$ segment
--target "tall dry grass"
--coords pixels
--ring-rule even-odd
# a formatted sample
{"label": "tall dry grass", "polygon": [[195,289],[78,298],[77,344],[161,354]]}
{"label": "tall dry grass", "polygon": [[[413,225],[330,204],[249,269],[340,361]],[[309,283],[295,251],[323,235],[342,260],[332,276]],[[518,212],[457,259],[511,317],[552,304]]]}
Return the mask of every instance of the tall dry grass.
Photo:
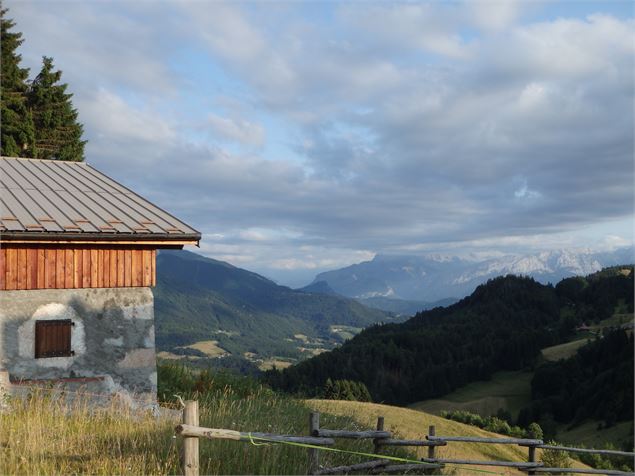
{"label": "tall dry grass", "polygon": [[81,395],[71,401],[60,397],[58,393],[45,390],[33,390],[27,398],[9,400],[9,411],[0,414],[0,474],[131,474],[174,474],[178,469],[178,450],[172,436],[174,422],[164,418],[156,418],[148,411],[133,411],[127,406],[116,402],[98,409],[93,407],[91,397]]}
{"label": "tall dry grass", "polygon": [[[87,474],[102,475],[125,474],[178,474],[181,439],[173,437],[176,418],[156,417],[149,411],[135,411],[126,406],[114,402],[105,407],[95,408],[90,398],[77,397],[70,401],[58,398],[58,394],[38,389],[27,399],[10,401],[11,411],[0,414],[0,474]],[[307,435],[309,409],[300,401],[277,395],[266,389],[259,389],[246,395],[237,392],[228,385],[222,389],[185,395],[185,398],[196,398],[199,402],[201,426],[270,433]],[[276,444],[254,445],[242,441],[200,441],[200,474],[306,474],[307,449]],[[321,425],[328,428],[353,430],[368,429],[350,418],[322,414]],[[323,453],[320,462],[327,467],[366,461],[365,457],[345,454]],[[340,441],[336,447],[354,451],[372,452],[372,441]],[[403,450],[395,450],[394,455],[408,456]]]}

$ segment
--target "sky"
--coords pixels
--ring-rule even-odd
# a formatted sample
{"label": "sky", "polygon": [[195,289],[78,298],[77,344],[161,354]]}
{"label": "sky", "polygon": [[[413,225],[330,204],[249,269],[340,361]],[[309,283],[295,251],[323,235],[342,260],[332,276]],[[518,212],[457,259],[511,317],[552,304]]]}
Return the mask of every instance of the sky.
{"label": "sky", "polygon": [[633,2],[559,1],[308,2],[36,1],[4,1],[25,40],[19,51],[32,80],[40,69],[42,55],[52,56],[68,85],[85,131],[87,162],[179,217],[204,234],[198,252],[260,273],[294,287],[306,284],[319,272],[371,259],[377,254],[527,253],[547,249],[607,249],[634,244],[634,116],[635,26]]}

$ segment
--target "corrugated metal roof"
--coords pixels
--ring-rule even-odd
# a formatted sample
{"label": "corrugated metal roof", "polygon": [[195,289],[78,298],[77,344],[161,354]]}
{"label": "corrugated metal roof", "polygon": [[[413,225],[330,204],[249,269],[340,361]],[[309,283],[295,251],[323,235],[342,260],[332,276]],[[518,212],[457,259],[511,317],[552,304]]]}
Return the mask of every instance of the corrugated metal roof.
{"label": "corrugated metal roof", "polygon": [[0,231],[4,236],[18,234],[25,236],[32,233],[41,236],[95,235],[96,240],[102,239],[195,240],[200,240],[200,233],[181,221],[85,163],[60,161],[1,157],[0,162]]}

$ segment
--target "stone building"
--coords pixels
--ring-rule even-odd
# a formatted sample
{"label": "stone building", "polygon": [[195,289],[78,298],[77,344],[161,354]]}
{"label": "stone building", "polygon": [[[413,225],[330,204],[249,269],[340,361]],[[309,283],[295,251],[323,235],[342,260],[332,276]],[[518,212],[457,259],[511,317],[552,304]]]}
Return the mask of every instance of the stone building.
{"label": "stone building", "polygon": [[12,385],[45,383],[89,387],[93,391],[136,395],[156,399],[156,376],[153,296],[151,288],[156,284],[156,253],[159,248],[181,249],[185,244],[198,245],[201,235],[197,231],[85,163],[1,157],[0,162],[0,374],[8,374]]}

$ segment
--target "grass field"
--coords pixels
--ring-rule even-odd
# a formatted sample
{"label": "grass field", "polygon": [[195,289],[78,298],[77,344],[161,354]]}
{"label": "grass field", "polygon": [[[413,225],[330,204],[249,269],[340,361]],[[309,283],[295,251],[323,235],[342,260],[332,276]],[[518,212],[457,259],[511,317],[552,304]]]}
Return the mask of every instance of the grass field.
{"label": "grass field", "polygon": [[263,371],[269,370],[275,367],[275,368],[280,369],[284,369],[290,367],[294,363],[287,360],[282,360],[274,358],[266,359],[258,364],[258,368]]}
{"label": "grass field", "polygon": [[[81,398],[70,404],[52,398],[46,390],[26,400],[14,400],[10,402],[12,411],[0,414],[0,474],[89,474],[102,475],[125,474],[144,474],[153,475],[180,474],[179,459],[181,440],[173,437],[179,411],[171,411],[172,416],[157,418],[146,412],[134,411],[125,406],[115,404],[97,411],[89,405],[89,400]],[[206,427],[300,435],[307,434],[309,409],[301,401],[275,395],[266,389],[247,396],[236,394],[231,388],[198,396],[201,424]],[[307,449],[273,444],[255,446],[248,443],[232,441],[205,441],[200,442],[200,474],[306,474]],[[358,422],[348,417],[324,414],[321,419],[325,426],[351,430],[361,429]],[[365,461],[364,457],[346,454],[326,453],[320,457],[323,464],[335,466]],[[337,447],[354,451],[370,451],[373,442],[339,441]],[[392,454],[408,456],[404,449],[398,449]]]}
{"label": "grass field", "polygon": [[[431,424],[435,426],[437,435],[452,436],[501,437],[473,426],[466,425],[416,410],[378,404],[359,402],[324,400],[308,400],[307,405],[313,409],[334,415],[350,417],[364,427],[373,428],[376,424],[377,416],[385,416],[385,429],[395,433],[399,438],[410,439],[420,439],[426,435]],[[496,445],[477,443],[460,443],[456,442],[444,447],[437,447],[437,455],[442,458],[493,460],[527,461],[527,449],[512,445]],[[508,468],[481,466],[455,466],[447,465],[446,472],[450,473],[454,470],[455,474],[472,474],[471,470],[484,470],[499,474],[510,475],[527,474]],[[421,448],[417,450],[418,457],[427,456],[427,448]],[[572,461],[574,467],[587,467],[576,461]],[[540,451],[536,457],[540,458]]]}
{"label": "grass field", "polygon": [[216,357],[227,354],[226,350],[220,347],[218,341],[214,340],[209,340],[205,341],[200,341],[190,345],[183,347],[185,348],[189,348],[200,351],[210,357]]}
{"label": "grass field", "polygon": [[598,429],[598,421],[590,421],[571,429],[562,428],[558,430],[558,440],[563,443],[582,444],[588,447],[597,448],[601,448],[607,443],[613,444],[616,448],[620,448],[623,442],[627,441],[633,434],[633,422],[625,422],[619,423],[609,428]]}
{"label": "grass field", "polygon": [[[89,400],[80,398],[69,404],[51,397],[47,391],[34,392],[27,400],[10,400],[11,412],[0,413],[0,474],[141,474],[158,475],[179,473],[180,438],[173,438],[173,429],[178,419],[178,411],[172,410],[165,417],[156,418],[149,412],[136,411],[117,403],[97,411],[89,405]],[[382,414],[386,419],[386,428],[403,438],[422,438],[429,425],[436,425],[438,435],[463,435],[494,436],[489,432],[410,409],[367,403],[314,400],[305,402],[277,395],[266,389],[253,387],[233,389],[221,381],[217,385],[224,390],[195,395],[182,394],[186,398],[194,397],[199,401],[201,425],[206,427],[300,435],[307,434],[308,414],[311,408],[321,412],[321,426],[325,428],[358,430],[374,428],[377,416]],[[247,443],[231,441],[200,441],[200,474],[306,474],[307,453],[305,448],[274,444],[253,446]],[[508,445],[453,444],[440,450],[439,455],[450,458],[502,459],[524,461],[526,449]],[[369,459],[359,455],[323,452],[320,457],[321,464],[328,466],[357,463]],[[360,452],[372,452],[372,441],[338,440],[337,448]],[[388,454],[411,458],[415,457],[414,452],[393,448]],[[490,469],[498,474],[521,474],[496,468]],[[464,474],[449,467],[443,473]]]}
{"label": "grass field", "polygon": [[529,372],[496,372],[490,381],[473,382],[445,396],[441,399],[433,399],[415,403],[409,407],[436,415],[445,410],[465,410],[485,416],[494,415],[500,407],[509,410],[515,419],[519,411],[530,402],[530,382],[533,374]]}
{"label": "grass field", "polygon": [[557,361],[561,359],[566,359],[576,354],[579,348],[585,345],[590,341],[586,338],[584,338],[542,349],[541,353],[543,358],[548,361]]}

